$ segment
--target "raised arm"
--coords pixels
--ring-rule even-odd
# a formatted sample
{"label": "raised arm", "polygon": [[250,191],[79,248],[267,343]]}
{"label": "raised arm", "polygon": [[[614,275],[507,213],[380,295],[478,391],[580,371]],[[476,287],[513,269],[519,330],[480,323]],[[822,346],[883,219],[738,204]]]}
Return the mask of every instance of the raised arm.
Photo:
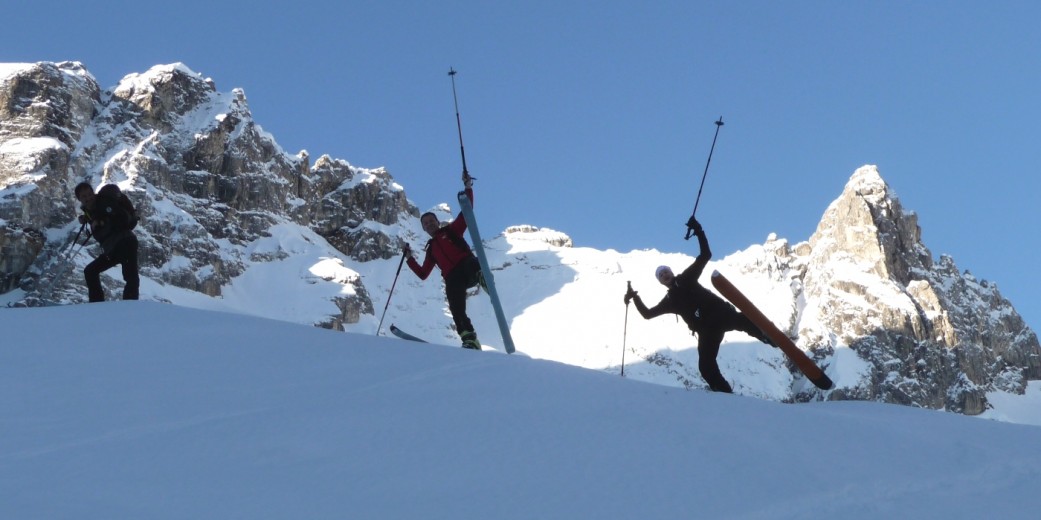
{"label": "raised arm", "polygon": [[690,279],[697,281],[700,277],[712,256],[705,232],[701,225],[692,216],[690,225],[694,232],[698,240],[700,250],[698,255],[692,265],[682,272],[677,278],[686,279]]}

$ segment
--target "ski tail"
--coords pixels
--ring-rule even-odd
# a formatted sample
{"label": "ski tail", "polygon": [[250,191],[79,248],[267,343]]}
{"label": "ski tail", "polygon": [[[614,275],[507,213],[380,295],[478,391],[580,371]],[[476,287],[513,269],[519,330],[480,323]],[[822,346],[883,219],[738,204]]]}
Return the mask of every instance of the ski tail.
{"label": "ski tail", "polygon": [[462,210],[473,245],[473,249],[479,261],[486,285],[486,290],[490,297],[502,337],[505,351],[509,354],[516,352],[509,328],[494,282],[475,217],[472,205],[465,191],[460,191],[458,195],[458,200]]}
{"label": "ski tail", "polygon": [[823,390],[830,390],[834,385],[831,379],[800,349],[747,298],[726,278],[717,271],[713,271],[711,278],[712,284],[724,297],[732,303],[781,349],[798,367],[814,385]]}
{"label": "ski tail", "polygon": [[400,338],[406,340],[424,343],[428,343],[427,341],[403,331],[399,328],[392,324],[390,328],[391,333]]}

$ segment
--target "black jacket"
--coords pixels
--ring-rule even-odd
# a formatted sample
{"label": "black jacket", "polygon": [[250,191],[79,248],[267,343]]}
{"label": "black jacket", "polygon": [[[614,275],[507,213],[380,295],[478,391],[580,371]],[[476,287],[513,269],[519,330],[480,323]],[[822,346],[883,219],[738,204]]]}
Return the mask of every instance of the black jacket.
{"label": "black jacket", "polygon": [[702,232],[697,235],[701,251],[691,266],[675,277],[665,296],[657,305],[648,309],[637,294],[633,299],[636,308],[646,320],[668,313],[680,315],[693,333],[698,333],[725,327],[729,317],[736,312],[732,305],[699,284],[698,280],[711,257],[711,253],[705,234]]}
{"label": "black jacket", "polygon": [[95,197],[92,205],[80,207],[88,218],[91,226],[91,234],[102,247],[106,254],[111,254],[118,244],[123,240],[134,235],[130,228],[131,215],[122,207],[119,200],[100,195]]}

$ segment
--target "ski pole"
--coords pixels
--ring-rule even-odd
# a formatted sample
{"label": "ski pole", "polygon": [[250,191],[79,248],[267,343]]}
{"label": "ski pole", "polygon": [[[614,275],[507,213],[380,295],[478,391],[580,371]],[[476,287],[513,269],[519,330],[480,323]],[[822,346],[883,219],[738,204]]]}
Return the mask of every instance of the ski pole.
{"label": "ski pole", "polygon": [[687,231],[685,236],[685,240],[689,240],[693,233],[694,228],[691,222],[694,220],[704,185],[714,149],[715,144],[717,139],[720,127],[724,124],[721,117],[715,122],[716,128],[710,151],[697,196],[693,212],[687,224]]}
{"label": "ski pole", "polygon": [[[623,330],[623,345],[622,352],[621,373],[621,377],[624,377],[625,360],[624,362],[627,334],[627,322],[630,300],[626,298],[625,305],[625,316]],[[632,293],[631,281],[627,281],[628,292]]]}
{"label": "ski pole", "polygon": [[475,180],[477,179],[469,176],[465,158],[465,151],[463,141],[463,135],[461,129],[461,120],[458,107],[458,103],[455,84],[455,76],[457,73],[451,66],[448,74],[451,79],[453,96],[457,126],[463,170],[463,175],[464,179],[469,178]]}
{"label": "ski pole", "polygon": [[388,298],[379,323],[376,336],[379,336],[384,319],[397,282],[399,276],[406,257],[405,253],[403,251],[401,260],[398,267],[389,293]]}
{"label": "ski pole", "polygon": [[[37,283],[37,293],[42,299],[50,294],[59,276],[64,276],[64,271],[71,260],[78,254],[82,247],[78,240],[86,226],[85,222],[80,227],[76,235],[69,241],[64,244],[56,253],[53,261],[48,268],[43,270]],[[41,286],[40,283],[46,284]]]}
{"label": "ski pole", "polygon": [[[66,253],[70,251],[70,248],[74,249],[76,245],[80,245],[78,243],[79,238],[86,227],[86,223],[82,223],[77,233],[70,242],[68,242],[59,249],[57,256],[60,257]],[[88,235],[87,239],[89,239],[89,231]]]}

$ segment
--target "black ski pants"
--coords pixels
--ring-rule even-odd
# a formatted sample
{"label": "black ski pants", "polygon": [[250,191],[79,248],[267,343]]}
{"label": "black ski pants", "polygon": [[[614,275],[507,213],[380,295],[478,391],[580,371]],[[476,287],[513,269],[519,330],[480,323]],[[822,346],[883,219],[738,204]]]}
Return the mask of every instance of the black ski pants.
{"label": "black ski pants", "polygon": [[138,240],[131,234],[119,242],[113,249],[111,254],[104,253],[87,265],[84,269],[84,275],[88,291],[89,302],[100,302],[105,301],[105,295],[100,278],[101,273],[117,265],[121,265],[123,278],[125,282],[123,293],[123,300],[138,300],[140,283],[138,268]]}
{"label": "black ski pants", "polygon": [[480,265],[476,257],[471,256],[458,264],[445,278],[445,290],[449,308],[456,326],[457,333],[461,334],[467,331],[474,331],[474,327],[466,313],[466,290],[478,284],[478,274],[480,270]]}
{"label": "black ski pants", "polygon": [[702,331],[698,337],[699,371],[711,390],[719,392],[732,393],[732,387],[722,375],[716,360],[725,332],[730,331],[742,331],[757,339],[766,343],[765,335],[743,314],[735,311],[729,314],[715,326]]}

